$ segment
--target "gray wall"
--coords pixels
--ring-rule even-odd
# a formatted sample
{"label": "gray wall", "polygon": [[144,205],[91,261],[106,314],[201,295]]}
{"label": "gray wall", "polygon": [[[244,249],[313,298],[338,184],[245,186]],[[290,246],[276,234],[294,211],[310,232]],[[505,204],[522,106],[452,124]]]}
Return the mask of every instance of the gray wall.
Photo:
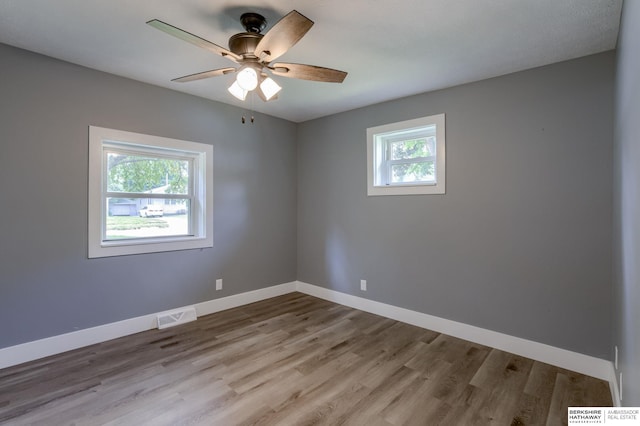
{"label": "gray wall", "polygon": [[640,406],[640,215],[640,33],[640,1],[624,1],[621,26],[618,46],[615,113],[615,141],[614,230],[615,323],[614,342],[619,348],[619,364],[623,377],[623,406]]}
{"label": "gray wall", "polygon": [[[241,125],[242,110],[77,66],[0,44],[0,149],[0,348],[50,336],[290,281],[296,280],[296,124],[259,114],[254,124]],[[89,125],[93,125],[206,143],[214,145],[214,248],[97,259],[87,259],[87,170]],[[215,278],[224,279],[224,291],[215,292]]]}
{"label": "gray wall", "polygon": [[[0,348],[84,328],[295,280],[294,279],[608,359],[611,346],[612,132],[614,56],[611,52],[377,105],[299,124],[261,115],[253,125],[239,123],[243,110],[114,76],[1,45],[0,116],[0,324]],[[215,225],[214,248],[87,260],[87,186],[88,124],[215,144]],[[447,113],[447,195],[383,197],[366,197],[365,128],[442,112]],[[225,290],[214,292],[214,279],[224,278]],[[358,280],[368,279],[369,291],[361,294]]]}
{"label": "gray wall", "polygon": [[[298,280],[605,359],[611,357],[612,159],[614,52],[601,54],[381,104],[303,123],[298,128]],[[447,194],[441,195],[366,197],[366,127],[446,112],[447,152]],[[359,279],[368,279],[368,292],[359,292]]]}

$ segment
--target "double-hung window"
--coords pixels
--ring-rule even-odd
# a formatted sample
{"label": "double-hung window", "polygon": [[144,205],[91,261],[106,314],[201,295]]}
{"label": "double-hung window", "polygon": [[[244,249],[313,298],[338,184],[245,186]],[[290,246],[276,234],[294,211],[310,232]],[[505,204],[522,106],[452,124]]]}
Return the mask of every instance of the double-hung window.
{"label": "double-hung window", "polygon": [[213,147],[209,145],[91,126],[90,130],[89,199],[89,257],[100,257],[208,247],[212,247],[212,163]]}
{"label": "double-hung window", "polygon": [[368,179],[368,195],[399,195],[422,194],[441,194],[445,192],[445,119],[444,114],[438,115],[379,126],[367,129]]}

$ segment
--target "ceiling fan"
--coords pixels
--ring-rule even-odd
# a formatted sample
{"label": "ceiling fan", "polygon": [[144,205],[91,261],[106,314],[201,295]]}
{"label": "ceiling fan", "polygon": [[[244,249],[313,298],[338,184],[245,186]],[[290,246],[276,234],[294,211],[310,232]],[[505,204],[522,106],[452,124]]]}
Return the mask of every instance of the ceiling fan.
{"label": "ceiling fan", "polygon": [[157,19],[149,20],[147,24],[168,34],[207,50],[235,62],[239,66],[216,69],[183,76],[172,80],[178,82],[188,82],[237,72],[237,79],[228,90],[231,94],[243,101],[249,92],[257,88],[257,94],[265,102],[276,98],[281,88],[266,72],[279,76],[313,81],[342,83],[348,73],[342,71],[313,65],[279,62],[274,64],[273,61],[282,55],[300,40],[315,23],[294,9],[276,23],[267,33],[261,34],[267,24],[266,19],[258,13],[244,13],[239,19],[246,31],[231,36],[228,43],[229,50],[200,37]]}

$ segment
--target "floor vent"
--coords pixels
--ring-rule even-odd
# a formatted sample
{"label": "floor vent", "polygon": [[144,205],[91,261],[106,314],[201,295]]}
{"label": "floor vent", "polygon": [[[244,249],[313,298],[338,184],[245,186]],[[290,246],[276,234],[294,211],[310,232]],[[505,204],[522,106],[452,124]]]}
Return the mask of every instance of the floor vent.
{"label": "floor vent", "polygon": [[157,319],[158,329],[162,329],[174,326],[188,322],[193,321],[197,319],[196,311],[194,306],[192,306],[173,311],[165,312],[157,315]]}

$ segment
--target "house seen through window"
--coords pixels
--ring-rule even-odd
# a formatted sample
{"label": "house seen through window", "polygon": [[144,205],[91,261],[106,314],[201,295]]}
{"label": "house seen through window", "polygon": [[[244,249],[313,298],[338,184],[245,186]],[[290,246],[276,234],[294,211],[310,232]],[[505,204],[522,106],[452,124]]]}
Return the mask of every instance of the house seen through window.
{"label": "house seen through window", "polygon": [[104,240],[147,238],[151,237],[192,235],[190,220],[190,207],[192,203],[193,191],[189,176],[193,168],[192,159],[164,157],[150,155],[138,155],[106,145],[107,167],[107,189],[106,196],[108,211],[105,230]]}

